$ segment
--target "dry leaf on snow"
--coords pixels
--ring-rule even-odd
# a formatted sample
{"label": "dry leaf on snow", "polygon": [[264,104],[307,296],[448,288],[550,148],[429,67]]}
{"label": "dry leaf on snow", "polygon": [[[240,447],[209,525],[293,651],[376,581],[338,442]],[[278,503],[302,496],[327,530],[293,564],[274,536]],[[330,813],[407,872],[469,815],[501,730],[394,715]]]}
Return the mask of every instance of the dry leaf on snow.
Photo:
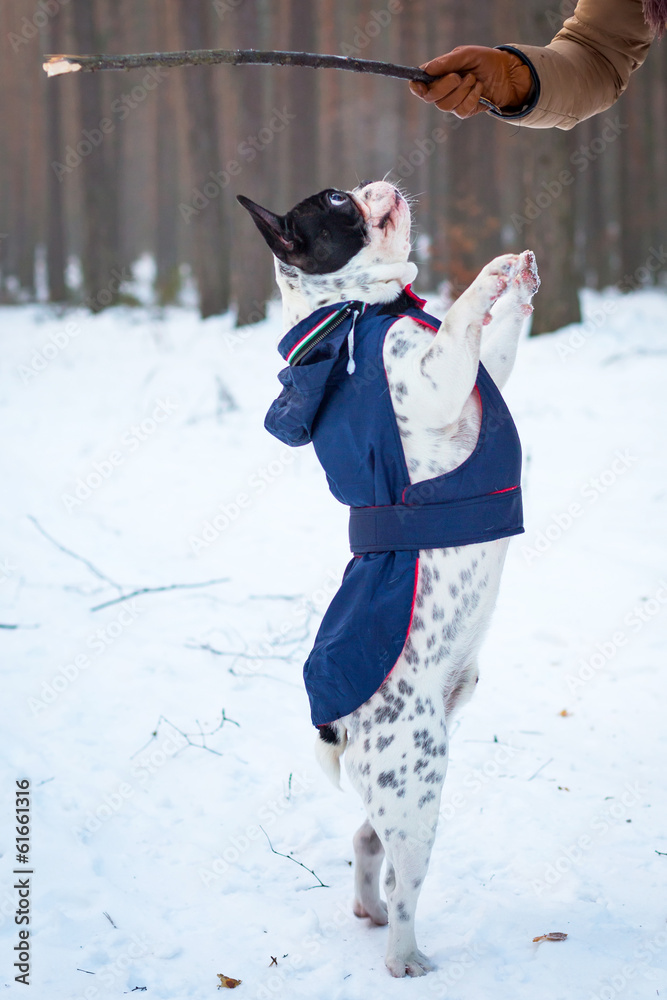
{"label": "dry leaf on snow", "polygon": [[532,939],[534,943],[538,943],[544,941],[561,941],[565,940],[569,936],[565,933],[561,932],[550,932],[550,933],[539,936]]}
{"label": "dry leaf on snow", "polygon": [[220,981],[218,988],[227,988],[231,989],[235,988],[240,985],[242,981],[240,980],[229,977],[222,974],[217,974]]}

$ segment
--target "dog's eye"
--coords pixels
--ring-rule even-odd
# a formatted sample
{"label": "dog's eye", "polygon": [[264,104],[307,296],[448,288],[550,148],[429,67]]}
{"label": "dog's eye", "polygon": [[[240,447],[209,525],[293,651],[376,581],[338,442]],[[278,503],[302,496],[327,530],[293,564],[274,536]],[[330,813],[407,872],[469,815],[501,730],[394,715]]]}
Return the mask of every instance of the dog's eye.
{"label": "dog's eye", "polygon": [[348,196],[344,194],[337,192],[331,192],[328,196],[329,201],[331,205],[337,207],[342,205],[348,200]]}

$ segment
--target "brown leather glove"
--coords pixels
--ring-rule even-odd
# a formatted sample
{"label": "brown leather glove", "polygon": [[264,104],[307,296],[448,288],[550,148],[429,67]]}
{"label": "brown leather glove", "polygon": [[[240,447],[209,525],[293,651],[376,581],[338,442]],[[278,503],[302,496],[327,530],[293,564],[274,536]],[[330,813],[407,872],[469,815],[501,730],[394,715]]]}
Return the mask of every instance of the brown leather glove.
{"label": "brown leather glove", "polygon": [[480,46],[458,46],[451,51],[422,65],[421,69],[439,78],[431,84],[411,82],[409,87],[413,93],[442,110],[450,112],[461,118],[467,118],[486,109],[478,102],[481,95],[501,109],[520,108],[525,104],[532,90],[532,79],[529,67],[513,52]]}

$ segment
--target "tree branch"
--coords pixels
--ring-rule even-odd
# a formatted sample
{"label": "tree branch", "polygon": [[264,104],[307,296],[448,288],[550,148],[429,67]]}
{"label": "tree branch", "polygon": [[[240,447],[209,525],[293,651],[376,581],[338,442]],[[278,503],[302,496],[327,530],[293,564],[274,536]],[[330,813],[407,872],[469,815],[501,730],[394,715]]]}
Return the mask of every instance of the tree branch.
{"label": "tree branch", "polygon": [[[259,827],[265,835],[272,853],[292,861],[313,875],[319,882],[319,887],[323,887],[328,888],[329,886],[322,882],[322,881],[316,873],[301,862],[291,856],[275,850],[268,835],[261,825]],[[316,888],[317,886],[313,886],[309,888]]]}
{"label": "tree branch", "polygon": [[148,67],[168,67],[192,65],[232,64],[299,66],[311,68],[330,68],[382,75],[407,80],[430,82],[435,78],[417,68],[371,60],[351,58],[337,55],[298,52],[249,50],[185,50],[174,52],[159,52],[122,55],[47,55],[43,67],[49,76],[78,71],[95,72],[102,70],[124,70]]}
{"label": "tree branch", "polygon": [[[379,75],[392,78],[429,83],[437,79],[418,68],[372,60],[360,59],[337,55],[248,49],[224,50],[213,49],[209,50],[186,50],[174,52],[160,52],[123,55],[47,55],[42,67],[49,77],[78,71],[95,72],[102,70],[125,70],[138,68],[225,64],[238,65],[274,65],[306,67],[316,69],[334,69]],[[496,106],[484,98],[479,101],[486,107],[499,111]]]}
{"label": "tree branch", "polygon": [[122,591],[122,587],[102,572],[86,558],[79,555],[66,547],[59,542],[44,529],[35,517],[31,515],[27,515],[28,518],[42,535],[61,551],[84,564],[91,572],[101,580],[118,590]]}
{"label": "tree branch", "polygon": [[284,661],[289,663],[294,662],[294,655],[265,654],[255,654],[244,651],[229,651],[217,649],[206,643],[186,643],[186,648],[193,649],[200,649],[211,653],[215,655],[225,657],[225,656],[251,660],[275,660]]}
{"label": "tree branch", "polygon": [[[162,715],[159,718],[156,727],[147,743],[134,753],[132,754],[130,759],[133,759],[149,747],[157,738],[159,734],[160,727],[163,722],[172,727],[186,742],[186,746],[194,747],[205,750],[215,755],[222,756],[221,752],[207,746],[206,742],[206,738],[215,734],[223,728],[226,723],[230,723],[240,727],[239,723],[227,717],[223,707],[220,722],[216,728],[208,732],[204,732],[202,727],[198,720],[195,720],[200,731],[197,735],[201,736],[202,742],[198,743],[192,741],[191,736],[180,729],[168,719]],[[179,749],[174,754],[175,757],[182,751]],[[185,749],[184,745],[181,749]]]}
{"label": "tree branch", "polygon": [[90,611],[95,612],[116,604],[123,602],[144,594],[164,592],[179,589],[193,589],[206,587],[222,583],[229,582],[229,578],[220,578],[207,581],[190,583],[165,585],[156,587],[141,587],[131,592],[92,607]]}

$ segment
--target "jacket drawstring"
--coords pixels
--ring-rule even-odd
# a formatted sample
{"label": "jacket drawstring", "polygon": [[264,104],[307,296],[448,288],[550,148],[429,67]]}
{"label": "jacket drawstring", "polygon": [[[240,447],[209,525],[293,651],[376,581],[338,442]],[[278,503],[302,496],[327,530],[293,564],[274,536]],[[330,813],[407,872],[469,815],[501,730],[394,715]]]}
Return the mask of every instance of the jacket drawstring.
{"label": "jacket drawstring", "polygon": [[350,374],[354,373],[356,367],[354,359],[354,336],[356,319],[361,313],[354,307],[352,315],[352,326],[347,338],[348,344],[348,354],[349,358],[347,366],[347,373]]}

